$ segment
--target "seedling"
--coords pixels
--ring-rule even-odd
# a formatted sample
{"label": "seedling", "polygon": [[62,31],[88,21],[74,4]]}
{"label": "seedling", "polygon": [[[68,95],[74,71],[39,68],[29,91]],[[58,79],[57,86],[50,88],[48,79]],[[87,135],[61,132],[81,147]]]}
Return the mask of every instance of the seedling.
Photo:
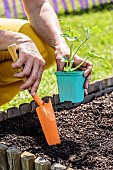
{"label": "seedling", "polygon": [[[88,41],[92,33],[97,32],[101,32],[100,28],[98,26],[94,26],[90,29],[87,25],[84,29],[85,33],[85,37],[82,41],[80,38],[80,35],[77,35],[75,31],[76,30],[71,29],[69,25],[66,24],[65,26],[68,28],[68,34],[66,33],[60,35],[63,37],[64,37],[69,45],[70,51],[70,58],[69,60],[66,56],[62,56],[61,62],[65,62],[66,64],[66,66],[65,66],[63,71],[70,72],[70,71],[74,71],[80,68],[87,59],[91,57],[94,58],[100,58],[105,59],[101,57],[94,53],[90,51],[88,51],[88,56],[84,59],[82,63],[81,63],[77,66],[74,68],[73,69],[74,56],[76,55],[83,45],[84,44]],[[74,44],[75,42],[79,42],[79,44],[76,50],[75,51],[74,53]]]}

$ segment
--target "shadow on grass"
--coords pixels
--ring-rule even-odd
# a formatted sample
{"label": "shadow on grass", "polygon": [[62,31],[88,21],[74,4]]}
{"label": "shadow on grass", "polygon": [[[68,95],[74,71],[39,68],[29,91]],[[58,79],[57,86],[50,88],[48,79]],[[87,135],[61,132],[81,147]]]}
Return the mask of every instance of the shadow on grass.
{"label": "shadow on grass", "polygon": [[78,10],[74,11],[69,12],[71,11],[66,11],[63,13],[59,13],[57,14],[59,17],[65,15],[66,16],[71,14],[74,15],[80,15],[87,14],[91,12],[96,13],[94,12],[104,11],[105,9],[109,11],[113,10],[113,2],[108,3],[102,4],[95,6],[94,6],[91,8],[84,9],[80,10],[76,11]]}

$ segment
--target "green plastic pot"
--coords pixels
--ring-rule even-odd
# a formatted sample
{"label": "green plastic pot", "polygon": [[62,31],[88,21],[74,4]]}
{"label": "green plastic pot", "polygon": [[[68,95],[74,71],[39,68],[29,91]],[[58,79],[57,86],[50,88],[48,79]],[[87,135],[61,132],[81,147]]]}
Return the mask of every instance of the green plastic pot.
{"label": "green plastic pot", "polygon": [[84,71],[77,71],[69,72],[59,71],[55,73],[56,75],[58,87],[59,96],[60,100],[60,102],[71,101],[73,103],[78,103],[83,101],[84,99],[84,81],[85,83]]}

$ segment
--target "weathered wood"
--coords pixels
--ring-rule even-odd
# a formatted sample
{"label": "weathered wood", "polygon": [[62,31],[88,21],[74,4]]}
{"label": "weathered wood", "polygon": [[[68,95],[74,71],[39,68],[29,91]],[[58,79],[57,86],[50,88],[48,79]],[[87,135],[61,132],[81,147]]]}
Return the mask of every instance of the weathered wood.
{"label": "weathered wood", "polygon": [[107,79],[107,87],[113,86],[113,76],[112,76],[108,78]]}
{"label": "weathered wood", "polygon": [[113,87],[109,87],[109,88],[104,89],[104,94],[108,94],[112,92],[113,92]]}
{"label": "weathered wood", "polygon": [[0,170],[8,170],[8,165],[7,156],[7,152],[6,152],[8,147],[6,145],[2,144],[0,144]]}
{"label": "weathered wood", "polygon": [[46,96],[41,99],[46,103],[50,102],[49,101],[50,99],[53,104],[53,98],[50,96]]}
{"label": "weathered wood", "polygon": [[26,151],[21,154],[21,158],[22,170],[34,170],[35,168],[35,162],[34,162],[36,157],[35,156],[35,155]]}
{"label": "weathered wood", "polygon": [[4,113],[0,111],[0,122],[4,120],[3,114]]}
{"label": "weathered wood", "polygon": [[108,83],[107,79],[102,79],[104,80],[101,80],[102,89],[103,89],[107,88],[108,84]]}
{"label": "weathered wood", "polygon": [[51,170],[66,170],[66,167],[58,163],[56,163],[51,166]]}
{"label": "weathered wood", "polygon": [[3,112],[3,120],[6,120],[8,118],[8,114],[5,112]]}
{"label": "weathered wood", "polygon": [[8,118],[10,118],[15,117],[20,115],[20,110],[16,107],[12,107],[8,109],[7,110]]}
{"label": "weathered wood", "polygon": [[85,103],[84,104],[89,102],[96,97],[95,96],[96,93],[94,93],[86,95],[83,102],[81,103]]}
{"label": "weathered wood", "polygon": [[51,164],[49,160],[46,160],[41,157],[38,157],[35,161],[35,170],[50,170],[51,168]]}
{"label": "weathered wood", "polygon": [[2,111],[0,111],[0,122],[7,119],[8,117],[6,112]]}
{"label": "weathered wood", "polygon": [[19,106],[20,112],[21,115],[27,113],[31,112],[31,105],[29,103],[25,103],[23,104],[22,104]]}
{"label": "weathered wood", "polygon": [[21,170],[21,151],[17,148],[13,147],[9,147],[7,151],[7,155],[8,159],[9,170]]}
{"label": "weathered wood", "polygon": [[59,94],[53,94],[53,105],[56,105],[60,103]]}
{"label": "weathered wood", "polygon": [[34,112],[38,106],[38,105],[33,99],[30,103],[31,107],[31,111]]}
{"label": "weathered wood", "polygon": [[90,83],[88,89],[88,94],[93,93],[97,91],[96,84],[96,82],[92,82],[94,83]]}

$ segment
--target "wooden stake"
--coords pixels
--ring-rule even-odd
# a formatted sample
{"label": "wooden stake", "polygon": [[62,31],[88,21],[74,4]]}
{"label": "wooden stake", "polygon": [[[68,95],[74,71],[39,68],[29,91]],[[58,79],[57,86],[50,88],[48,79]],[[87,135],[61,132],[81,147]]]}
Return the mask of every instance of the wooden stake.
{"label": "wooden stake", "polygon": [[23,103],[25,104],[21,104],[19,107],[20,112],[21,116],[23,114],[30,113],[31,111],[31,105],[28,103]]}
{"label": "wooden stake", "polygon": [[9,170],[21,170],[21,160],[20,162],[21,158],[20,160],[21,155],[21,151],[18,149],[14,147],[9,147],[7,151],[8,162],[9,166]]}
{"label": "wooden stake", "polygon": [[2,144],[0,144],[0,170],[8,170],[8,165],[7,156],[7,152],[6,152],[8,147],[6,145]]}
{"label": "wooden stake", "polygon": [[58,163],[56,163],[51,166],[51,170],[66,170],[66,167]]}
{"label": "wooden stake", "polygon": [[22,170],[34,170],[35,168],[35,162],[34,161],[36,157],[35,156],[35,155],[26,151],[21,154],[21,158]]}
{"label": "wooden stake", "polygon": [[3,114],[4,113],[0,111],[0,122],[4,120]]}
{"label": "wooden stake", "polygon": [[7,110],[8,118],[12,118],[20,115],[20,110],[16,107],[12,107],[8,109]]}
{"label": "wooden stake", "polygon": [[35,170],[50,170],[51,168],[51,164],[49,160],[46,160],[41,157],[38,157],[35,161]]}

